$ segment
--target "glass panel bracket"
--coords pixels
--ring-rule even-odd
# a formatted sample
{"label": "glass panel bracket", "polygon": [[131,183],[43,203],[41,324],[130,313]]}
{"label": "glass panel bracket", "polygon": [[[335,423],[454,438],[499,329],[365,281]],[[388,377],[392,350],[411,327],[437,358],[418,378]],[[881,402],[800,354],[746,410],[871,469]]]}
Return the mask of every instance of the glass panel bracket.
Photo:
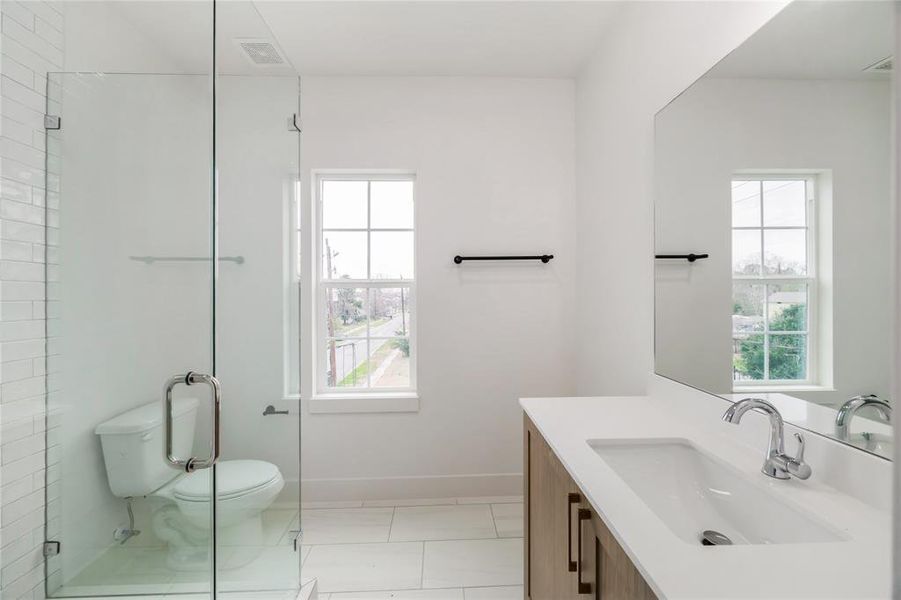
{"label": "glass panel bracket", "polygon": [[44,114],[44,128],[48,130],[57,130],[61,129],[61,117],[57,115],[52,115]]}

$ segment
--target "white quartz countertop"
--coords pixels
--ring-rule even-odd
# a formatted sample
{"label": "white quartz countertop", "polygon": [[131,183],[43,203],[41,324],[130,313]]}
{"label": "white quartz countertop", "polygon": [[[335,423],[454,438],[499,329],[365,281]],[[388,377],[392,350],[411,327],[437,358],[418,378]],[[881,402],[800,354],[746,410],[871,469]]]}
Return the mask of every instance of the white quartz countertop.
{"label": "white quartz countertop", "polygon": [[[867,476],[891,477],[891,463],[809,434],[807,458],[814,472],[809,480],[773,480],[760,473],[766,446],[766,432],[746,418],[740,426],[723,423],[719,417],[728,405],[724,402],[686,410],[685,404],[656,397],[619,397],[522,399],[520,404],[598,513],[659,597],[668,599],[791,598],[890,598],[891,573],[891,513],[877,502],[871,503],[831,486],[843,476],[838,469],[873,470]],[[754,545],[707,547],[688,543],[677,536],[586,442],[591,439],[619,440],[638,438],[686,438],[700,449],[732,465],[775,496],[843,532],[849,540],[826,543]]]}

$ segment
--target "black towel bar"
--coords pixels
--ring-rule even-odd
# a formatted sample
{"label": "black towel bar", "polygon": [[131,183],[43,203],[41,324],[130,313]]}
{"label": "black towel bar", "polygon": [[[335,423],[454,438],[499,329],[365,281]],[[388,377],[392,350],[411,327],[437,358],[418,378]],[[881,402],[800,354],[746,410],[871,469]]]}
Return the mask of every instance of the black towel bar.
{"label": "black towel bar", "polygon": [[555,256],[547,254],[542,255],[526,256],[462,256],[458,255],[454,257],[453,262],[458,265],[465,261],[495,261],[518,260],[539,260],[543,263],[548,263]]}
{"label": "black towel bar", "polygon": [[662,254],[655,255],[655,259],[677,259],[686,260],[689,262],[695,262],[696,260],[709,258],[709,254],[706,253],[700,254],[689,253],[691,254],[676,254],[672,255]]}

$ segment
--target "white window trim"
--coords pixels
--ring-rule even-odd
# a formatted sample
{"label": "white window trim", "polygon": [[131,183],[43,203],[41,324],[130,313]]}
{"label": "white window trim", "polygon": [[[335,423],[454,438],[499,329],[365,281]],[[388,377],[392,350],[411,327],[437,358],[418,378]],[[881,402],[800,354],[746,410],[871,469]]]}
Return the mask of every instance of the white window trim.
{"label": "white window trim", "polygon": [[[313,344],[309,344],[312,362],[313,394],[308,403],[311,413],[402,412],[419,411],[419,398],[417,390],[417,333],[418,231],[418,213],[416,205],[417,186],[415,173],[407,170],[333,170],[323,169],[311,171],[312,218],[314,243],[312,261],[307,261],[312,270],[309,279],[312,283],[312,336]],[[325,180],[414,181],[413,248],[413,280],[327,280],[322,277],[321,255],[323,244],[321,182]],[[327,335],[321,324],[325,322],[326,305],[324,297],[326,287],[358,287],[362,284],[368,287],[409,287],[410,317],[409,329],[410,351],[410,387],[353,389],[330,388],[326,385],[320,349],[325,348]]]}
{"label": "white window trim", "polygon": [[[820,228],[818,223],[817,206],[819,189],[817,175],[807,171],[780,171],[776,172],[754,171],[733,174],[730,181],[755,181],[804,180],[807,197],[806,208],[807,248],[807,273],[806,277],[786,276],[731,276],[731,282],[741,281],[763,285],[775,284],[805,283],[808,287],[807,312],[807,378],[803,380],[770,379],[732,381],[733,392],[750,391],[813,391],[831,388],[820,383],[819,345],[820,319],[819,310],[819,279],[818,272],[820,260],[818,253],[818,237]],[[730,227],[730,244],[732,233],[737,230],[760,230],[798,229],[798,226],[784,227],[765,227],[761,222],[761,227]],[[769,344],[769,331],[760,332],[764,335],[765,344]],[[765,370],[768,371],[767,359],[768,352],[764,353]],[[763,220],[763,200],[761,196],[761,217]],[[766,303],[764,309],[765,322],[767,317]]]}
{"label": "white window trim", "polygon": [[287,401],[300,401],[301,355],[301,298],[300,289],[303,279],[303,258],[301,254],[301,214],[302,191],[300,178],[295,178],[286,194],[287,201],[283,214],[288,227],[284,244],[285,254],[288,258],[284,262],[284,324],[283,355],[285,360],[283,375],[283,399]]}

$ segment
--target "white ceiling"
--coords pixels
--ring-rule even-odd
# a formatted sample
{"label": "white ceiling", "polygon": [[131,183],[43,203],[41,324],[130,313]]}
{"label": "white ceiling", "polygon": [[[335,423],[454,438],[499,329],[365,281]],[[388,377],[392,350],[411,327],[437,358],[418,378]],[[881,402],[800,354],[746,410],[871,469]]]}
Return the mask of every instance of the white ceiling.
{"label": "white ceiling", "polygon": [[822,2],[796,1],[789,5],[756,33],[750,39],[715,66],[706,76],[713,77],[808,79],[872,79],[887,78],[887,74],[864,72],[865,68],[891,55],[893,51],[893,2],[885,1],[850,0],[846,1]]}
{"label": "white ceiling", "polygon": [[263,0],[254,4],[299,73],[303,75],[414,75],[572,77],[598,44],[605,26],[621,5],[616,2],[590,1],[365,1],[317,2]]}
{"label": "white ceiling", "polygon": [[[212,58],[213,4],[207,0],[127,0],[86,1],[70,0],[63,4],[66,11],[66,58],[68,71],[155,72],[204,74],[211,72]],[[217,66],[220,73],[245,75],[250,74],[293,75],[294,71],[289,64],[261,67],[253,64],[234,42],[235,38],[273,39],[272,33],[251,1],[219,1],[216,8]]]}
{"label": "white ceiling", "polygon": [[[217,6],[217,58],[220,74],[286,74],[317,75],[573,77],[597,46],[605,26],[621,6],[620,2],[587,0],[501,1],[437,1],[429,0],[385,1],[220,0]],[[88,70],[123,70],[138,71],[163,69],[194,73],[208,73],[211,59],[209,40],[212,21],[212,6],[208,0],[151,1],[69,2],[73,20],[71,54],[80,69],[84,62],[97,66]],[[235,43],[235,38],[260,38],[274,41],[290,63],[280,67],[260,67],[251,64]],[[126,53],[129,37],[142,39],[143,46]],[[118,55],[109,56],[107,41],[117,37]]]}

